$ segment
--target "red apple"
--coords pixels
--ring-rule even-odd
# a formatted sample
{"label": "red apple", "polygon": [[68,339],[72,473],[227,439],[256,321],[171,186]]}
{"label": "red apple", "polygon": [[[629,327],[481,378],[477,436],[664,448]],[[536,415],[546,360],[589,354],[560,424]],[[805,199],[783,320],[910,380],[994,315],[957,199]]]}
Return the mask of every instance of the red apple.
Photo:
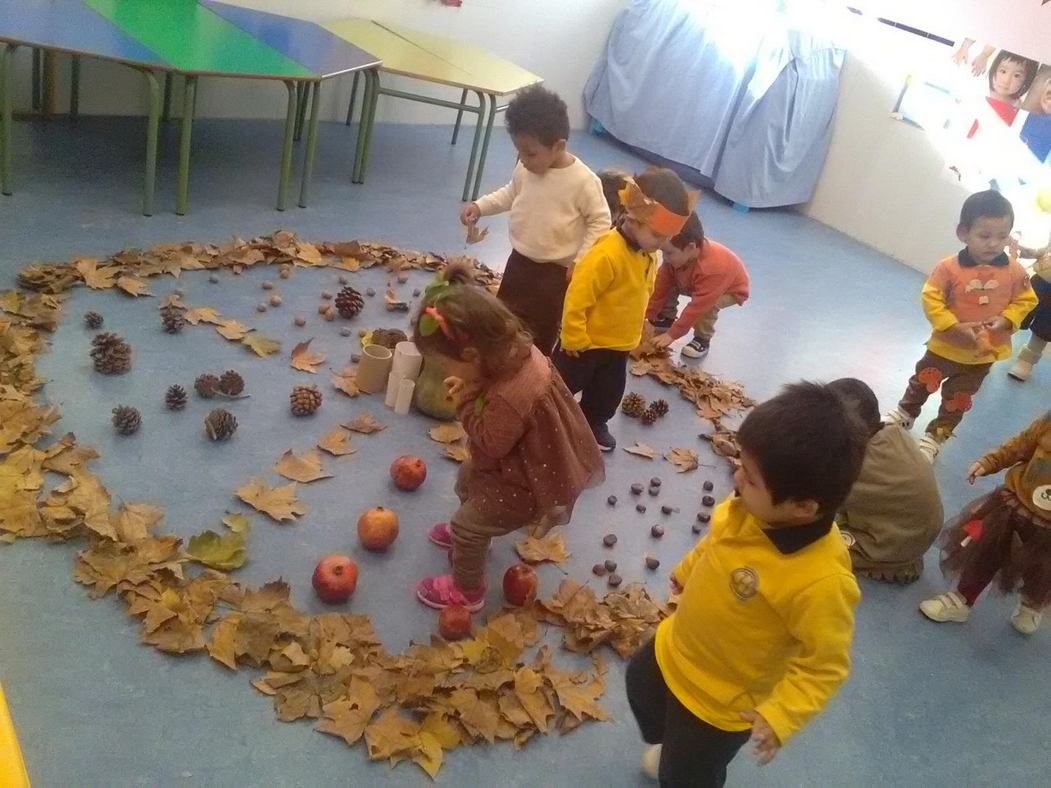
{"label": "red apple", "polygon": [[538,585],[538,578],[532,567],[524,564],[516,564],[508,569],[503,578],[503,589],[505,597],[509,603],[515,606],[524,606],[531,603],[536,597]]}
{"label": "red apple", "polygon": [[357,524],[359,538],[363,546],[369,550],[379,552],[386,551],[396,539],[399,532],[399,521],[397,515],[392,511],[383,507],[375,507],[364,512],[360,517]]}
{"label": "red apple", "polygon": [[396,486],[400,489],[406,491],[414,491],[422,485],[427,475],[427,467],[423,460],[416,456],[406,455],[395,459],[390,468],[390,474]]}
{"label": "red apple", "polygon": [[312,584],[317,596],[324,602],[328,604],[341,604],[346,602],[355,591],[358,572],[356,565],[349,557],[341,555],[329,555],[322,558],[317,565],[313,573]]}
{"label": "red apple", "polygon": [[471,635],[472,624],[470,614],[464,606],[458,605],[451,605],[441,610],[439,617],[439,633],[446,641],[453,641],[462,639]]}

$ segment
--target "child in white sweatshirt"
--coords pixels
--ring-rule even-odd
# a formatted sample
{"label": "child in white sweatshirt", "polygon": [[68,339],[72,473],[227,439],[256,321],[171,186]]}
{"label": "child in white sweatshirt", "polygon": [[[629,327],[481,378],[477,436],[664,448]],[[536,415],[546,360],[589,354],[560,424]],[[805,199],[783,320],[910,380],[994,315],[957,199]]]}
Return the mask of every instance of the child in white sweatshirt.
{"label": "child in white sweatshirt", "polygon": [[510,211],[509,232],[512,247],[497,296],[526,324],[538,349],[550,356],[557,338],[565,294],[575,261],[590,248],[596,239],[610,229],[610,215],[599,178],[566,148],[570,130],[566,104],[554,93],[536,85],[521,92],[507,107],[506,124],[519,157],[510,184],[463,207],[460,222],[472,227],[481,217]]}

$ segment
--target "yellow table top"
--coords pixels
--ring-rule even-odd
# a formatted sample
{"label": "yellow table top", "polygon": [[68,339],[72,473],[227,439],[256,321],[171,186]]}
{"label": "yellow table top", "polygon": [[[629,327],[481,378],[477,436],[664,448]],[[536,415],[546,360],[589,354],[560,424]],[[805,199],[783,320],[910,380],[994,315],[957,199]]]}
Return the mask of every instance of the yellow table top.
{"label": "yellow table top", "polygon": [[346,41],[367,51],[383,61],[381,70],[426,81],[497,95],[507,95],[530,85],[541,82],[541,78],[482,48],[451,39],[364,19],[349,18],[325,23],[325,28]]}

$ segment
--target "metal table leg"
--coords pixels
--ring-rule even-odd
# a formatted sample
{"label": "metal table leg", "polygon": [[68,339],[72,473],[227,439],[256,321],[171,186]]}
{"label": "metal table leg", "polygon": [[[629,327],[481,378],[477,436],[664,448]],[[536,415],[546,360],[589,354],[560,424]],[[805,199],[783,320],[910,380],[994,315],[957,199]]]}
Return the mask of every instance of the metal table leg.
{"label": "metal table leg", "polygon": [[[452,146],[456,144],[464,111],[462,107],[458,110],[451,142]],[[466,102],[468,94],[468,89],[463,89],[460,101],[461,105],[466,105]]]}
{"label": "metal table leg", "polygon": [[166,124],[169,121],[173,87],[173,72],[166,72],[164,78],[163,106],[162,119]]}
{"label": "metal table leg", "polygon": [[31,106],[34,111],[40,111],[42,104],[42,50],[35,47],[32,51],[32,83]]}
{"label": "metal table leg", "polygon": [[477,165],[474,187],[470,199],[477,200],[480,191],[483,172],[487,156],[488,149],[497,111],[497,97],[490,93],[489,98],[490,106],[481,149],[478,160]]}
{"label": "metal table leg", "polygon": [[69,115],[72,120],[76,120],[79,115],[79,93],[81,66],[81,59],[79,55],[72,55],[71,60],[70,83],[70,106]]}
{"label": "metal table leg", "polygon": [[304,82],[297,83],[297,109],[294,133],[294,141],[300,141],[302,134],[302,130],[305,118],[308,89],[308,84]]}
{"label": "metal table leg", "polygon": [[353,75],[352,88],[345,126],[352,126],[355,105],[359,84],[359,79],[361,76],[361,72],[355,72]]}
{"label": "metal table leg", "polygon": [[183,108],[183,114],[181,126],[179,162],[178,167],[176,205],[176,214],[181,216],[186,214],[192,129],[194,116],[194,110],[197,82],[197,76],[186,76],[184,85]]}
{"label": "metal table leg", "polygon": [[380,91],[379,74],[378,71],[373,73],[373,88],[369,99],[367,116],[364,120],[365,128],[365,137],[363,149],[358,183],[364,183],[366,175],[369,154],[374,127],[376,108]]}
{"label": "metal table leg", "polygon": [[0,42],[0,192],[4,195],[12,195],[13,187],[11,172],[12,144],[13,129],[12,124],[11,95],[10,85],[13,68],[13,56],[16,46]]}
{"label": "metal table leg", "polygon": [[142,72],[146,79],[149,96],[149,107],[146,146],[146,166],[143,196],[143,215],[148,216],[153,216],[153,204],[154,198],[158,136],[161,108],[161,90],[156,75],[151,71],[146,70]]}
{"label": "metal table leg", "polygon": [[366,125],[368,110],[374,88],[375,73],[373,69],[363,71],[364,85],[361,108],[359,119],[352,173],[352,183],[361,183],[360,176],[366,136]]}
{"label": "metal table leg", "polygon": [[463,201],[468,201],[473,183],[474,169],[483,127],[487,96],[480,91],[476,91],[479,101],[478,118],[471,150],[466,178],[462,197]]}
{"label": "metal table leg", "polygon": [[301,208],[307,208],[307,198],[316,148],[316,141],[319,117],[320,93],[321,82],[320,80],[309,85],[311,107],[307,135],[306,149],[304,154],[303,171],[299,204]]}
{"label": "metal table leg", "polygon": [[288,92],[288,96],[279,179],[277,210],[284,211],[286,206],[288,183],[290,175],[293,143],[298,112],[299,102],[298,96],[299,92],[298,84],[292,80],[286,80],[285,84]]}

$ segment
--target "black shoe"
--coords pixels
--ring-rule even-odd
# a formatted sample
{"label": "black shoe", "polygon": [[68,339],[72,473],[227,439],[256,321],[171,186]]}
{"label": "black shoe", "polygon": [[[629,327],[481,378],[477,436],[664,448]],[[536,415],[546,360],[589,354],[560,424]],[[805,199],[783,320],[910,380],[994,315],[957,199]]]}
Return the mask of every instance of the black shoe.
{"label": "black shoe", "polygon": [[657,319],[651,322],[655,329],[659,331],[668,331],[674,323],[674,319],[667,317],[658,317]]}
{"label": "black shoe", "polygon": [[593,433],[596,441],[601,451],[609,452],[614,450],[617,446],[617,442],[610,432],[605,424],[597,427],[593,427]]}
{"label": "black shoe", "polygon": [[709,353],[709,341],[696,337],[681,349],[682,355],[689,358],[698,359],[704,358]]}

